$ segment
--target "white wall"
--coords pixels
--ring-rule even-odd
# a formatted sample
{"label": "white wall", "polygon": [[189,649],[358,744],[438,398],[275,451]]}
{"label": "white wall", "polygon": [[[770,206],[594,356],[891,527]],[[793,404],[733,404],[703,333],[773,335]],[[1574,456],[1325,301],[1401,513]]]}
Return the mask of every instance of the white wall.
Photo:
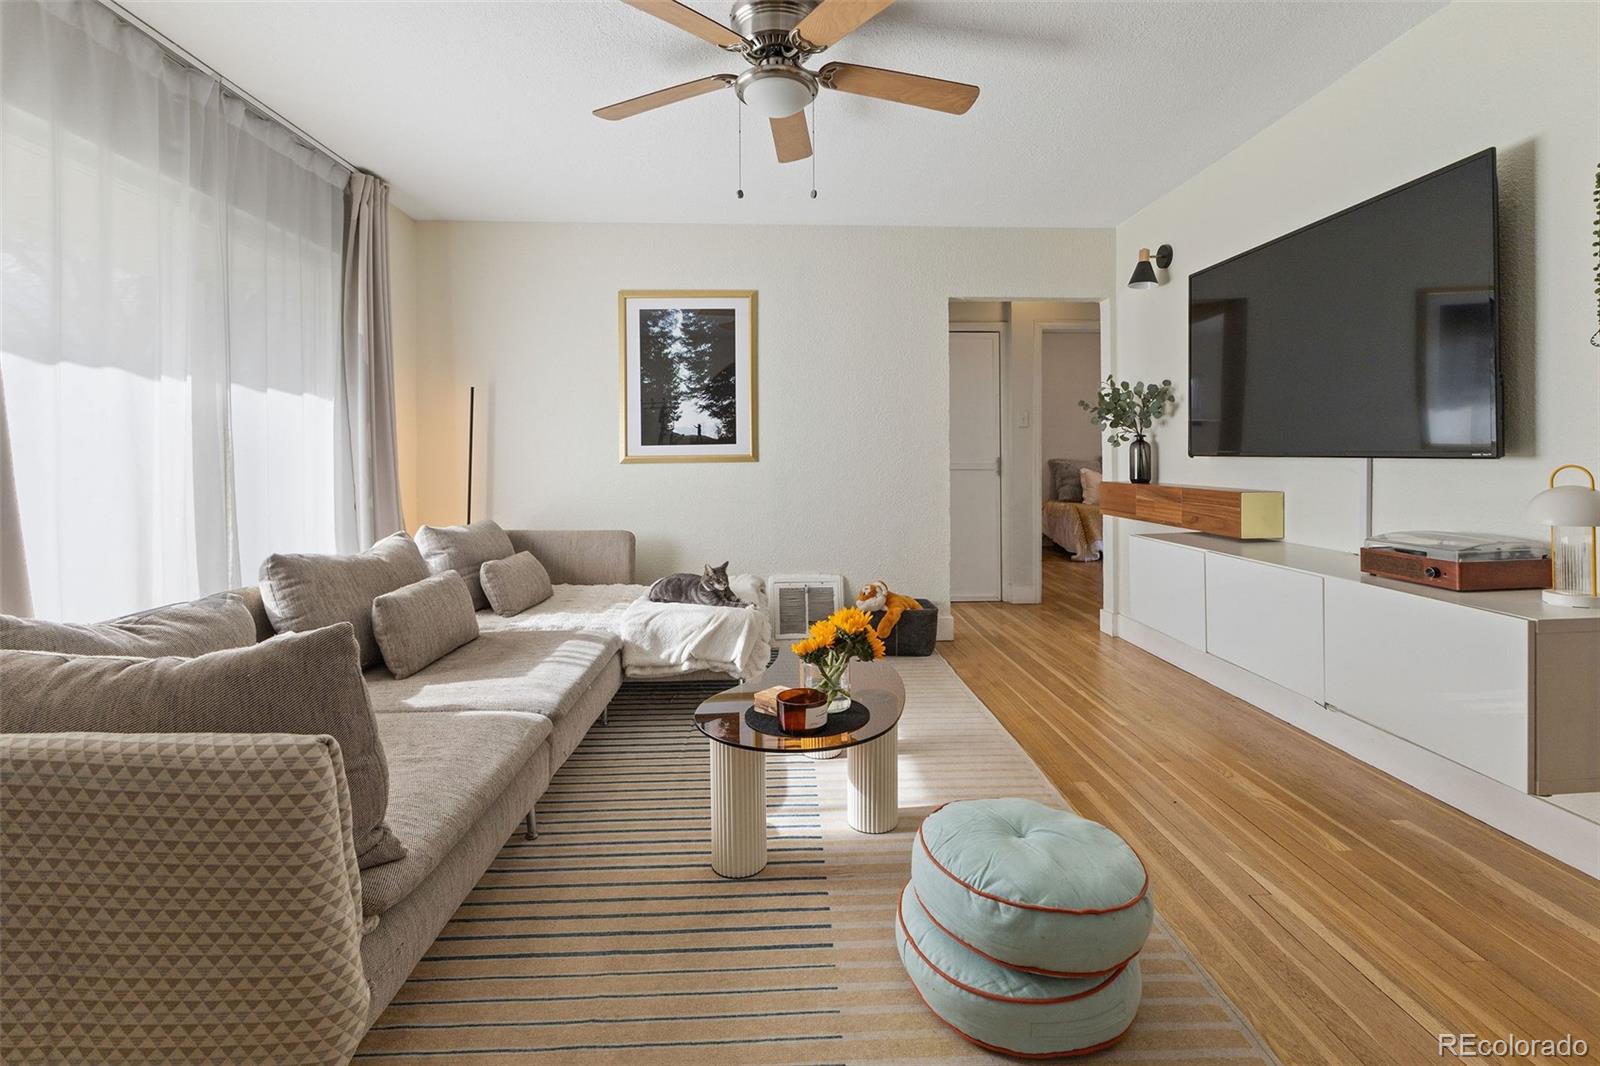
{"label": "white wall", "polygon": [[[1111,231],[818,227],[739,227],[418,222],[421,349],[418,379],[417,513],[411,521],[460,522],[464,489],[467,386],[479,386],[479,449],[475,512],[511,525],[630,528],[638,533],[641,577],[731,559],[734,570],[843,572],[852,584],[882,576],[895,587],[943,602],[948,600],[948,299],[1108,295],[1114,274]],[[742,464],[618,464],[618,291],[622,289],[759,289],[759,462]]]}
{"label": "white wall", "polygon": [[1044,337],[1041,353],[1041,459],[1039,472],[1044,499],[1049,499],[1053,489],[1048,463],[1051,458],[1088,459],[1098,457],[1102,451],[1100,430],[1090,419],[1089,414],[1078,406],[1079,401],[1092,401],[1097,392],[1101,365],[1101,348],[1099,332],[1047,332]]}
{"label": "white wall", "polygon": [[[1377,460],[1373,522],[1376,530],[1435,529],[1537,533],[1520,519],[1522,508],[1558,462],[1594,462],[1600,454],[1600,353],[1587,342],[1596,327],[1591,252],[1595,164],[1600,155],[1600,115],[1597,111],[1597,6],[1591,4],[1456,3],[1431,16],[1318,95],[1194,178],[1133,216],[1116,230],[1118,279],[1130,272],[1139,247],[1171,243],[1176,253],[1170,282],[1152,291],[1115,290],[1116,376],[1185,382],[1187,274],[1492,145],[1499,151],[1507,457],[1499,460]],[[1282,489],[1286,495],[1286,540],[1351,551],[1360,546],[1363,469],[1360,460],[1188,458],[1183,408],[1156,433],[1158,481]],[[1129,524],[1118,522],[1117,547],[1124,546]],[[1112,452],[1123,473],[1126,448]]]}

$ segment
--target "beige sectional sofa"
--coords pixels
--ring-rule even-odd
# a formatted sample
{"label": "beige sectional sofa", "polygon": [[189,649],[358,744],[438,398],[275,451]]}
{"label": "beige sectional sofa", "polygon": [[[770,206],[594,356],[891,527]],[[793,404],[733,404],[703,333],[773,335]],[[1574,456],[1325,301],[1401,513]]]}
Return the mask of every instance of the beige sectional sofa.
{"label": "beige sectional sofa", "polygon": [[[7,986],[28,991],[7,1003],[7,1041],[20,1060],[54,1058],[43,1041],[73,1029],[79,1048],[115,1049],[125,1062],[128,1041],[149,1038],[148,1051],[166,1061],[343,1061],[403,982],[616,692],[622,680],[619,640],[605,631],[552,632],[487,626],[480,636],[403,680],[380,665],[365,671],[366,687],[389,769],[387,823],[406,850],[405,858],[357,871],[351,843],[349,798],[337,747],[324,738],[271,735],[12,734],[0,739],[5,809],[6,915],[60,939],[59,973],[33,942],[0,944]],[[205,979],[190,1055],[172,1037],[174,1003],[142,1019],[111,1001],[87,1005],[64,991],[91,974],[95,988],[122,988],[128,998],[174,996],[173,958],[156,936],[143,949],[110,941],[176,925],[206,929],[211,948],[233,941],[252,964],[220,967]],[[634,535],[621,531],[507,531],[516,550],[533,552],[556,584],[631,584],[634,570]],[[227,872],[225,892],[205,872],[214,840],[259,839]],[[112,875],[123,880],[123,914],[94,913],[96,891]],[[241,590],[261,640],[274,635],[260,593]],[[166,1038],[144,1034],[153,1018],[165,1017]],[[269,897],[277,910],[267,937],[262,908]],[[282,884],[286,864],[300,870],[288,895]],[[105,819],[85,818],[84,806],[103,806]],[[162,821],[162,808],[182,812],[177,821]]]}

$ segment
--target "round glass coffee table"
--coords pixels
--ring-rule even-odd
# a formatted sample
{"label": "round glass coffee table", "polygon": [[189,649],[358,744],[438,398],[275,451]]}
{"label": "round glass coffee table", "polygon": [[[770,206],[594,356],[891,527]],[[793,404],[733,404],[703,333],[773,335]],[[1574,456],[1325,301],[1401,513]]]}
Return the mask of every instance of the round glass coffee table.
{"label": "round glass coffee table", "polygon": [[877,834],[894,830],[898,818],[897,725],[904,707],[905,689],[897,671],[885,662],[854,662],[850,669],[851,696],[866,712],[866,722],[845,732],[828,735],[776,735],[758,731],[745,720],[756,692],[774,686],[795,687],[801,684],[802,663],[785,647],[771,667],[756,681],[716,695],[703,702],[695,712],[694,726],[710,740],[712,870],[722,877],[743,878],[759,873],[767,863],[765,808],[765,760],[768,755],[796,755],[847,752],[847,823],[857,832]]}

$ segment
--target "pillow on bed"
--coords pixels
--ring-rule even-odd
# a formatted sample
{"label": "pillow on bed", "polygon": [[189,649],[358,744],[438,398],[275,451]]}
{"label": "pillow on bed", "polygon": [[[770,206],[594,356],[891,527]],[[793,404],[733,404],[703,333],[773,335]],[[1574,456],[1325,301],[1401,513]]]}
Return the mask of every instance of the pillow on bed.
{"label": "pillow on bed", "polygon": [[1086,505],[1099,507],[1100,503],[1100,494],[1102,475],[1099,471],[1086,468],[1080,470],[1082,502]]}
{"label": "pillow on bed", "polygon": [[1083,494],[1080,473],[1083,469],[1101,470],[1101,461],[1097,458],[1092,459],[1050,459],[1048,463],[1051,475],[1052,491],[1052,499],[1068,502],[1082,502]]}

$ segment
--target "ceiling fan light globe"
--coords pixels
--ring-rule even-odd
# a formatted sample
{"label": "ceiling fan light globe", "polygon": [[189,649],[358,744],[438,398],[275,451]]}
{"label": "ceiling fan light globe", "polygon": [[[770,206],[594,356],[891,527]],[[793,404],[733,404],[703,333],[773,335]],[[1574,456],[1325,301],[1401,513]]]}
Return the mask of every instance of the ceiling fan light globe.
{"label": "ceiling fan light globe", "polygon": [[800,73],[781,69],[750,70],[735,84],[741,101],[755,113],[766,118],[785,118],[802,110],[812,102],[816,91],[814,82]]}

